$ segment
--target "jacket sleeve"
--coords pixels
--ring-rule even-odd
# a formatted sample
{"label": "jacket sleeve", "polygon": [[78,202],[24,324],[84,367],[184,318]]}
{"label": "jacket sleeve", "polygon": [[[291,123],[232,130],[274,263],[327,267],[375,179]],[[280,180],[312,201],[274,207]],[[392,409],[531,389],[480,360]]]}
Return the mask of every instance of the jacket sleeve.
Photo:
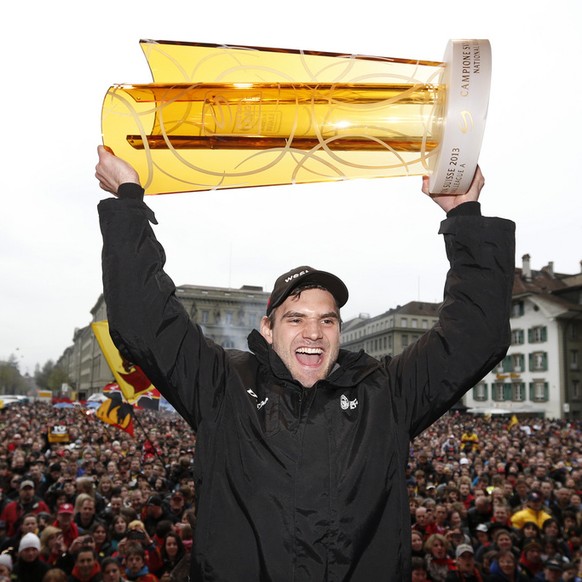
{"label": "jacket sleeve", "polygon": [[447,256],[450,266],[446,279],[443,302],[439,312],[439,322],[400,355],[387,363],[394,388],[394,404],[412,439],[443,414],[491,370],[505,355],[510,344],[510,317],[515,255],[515,223],[504,219],[483,217],[479,214],[461,212],[452,213],[443,221],[439,232],[444,235]]}
{"label": "jacket sleeve", "polygon": [[110,333],[113,341],[124,357],[140,366],[153,384],[196,431],[203,416],[210,415],[220,401],[226,364],[224,349],[205,338],[200,328],[192,323],[187,313],[175,295],[175,285],[164,271],[165,255],[163,248],[156,239],[150,223],[157,224],[153,213],[142,200],[129,197],[104,199],[98,206],[103,243],[102,258],[104,298],[106,302]]}

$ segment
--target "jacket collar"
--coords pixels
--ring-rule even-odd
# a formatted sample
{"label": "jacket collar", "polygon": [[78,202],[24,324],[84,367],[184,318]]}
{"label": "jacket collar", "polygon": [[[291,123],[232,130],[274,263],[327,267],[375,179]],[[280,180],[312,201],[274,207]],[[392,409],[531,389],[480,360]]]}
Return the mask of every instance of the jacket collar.
{"label": "jacket collar", "polygon": [[[340,349],[338,357],[338,362],[326,380],[332,387],[345,388],[356,386],[365,378],[380,368],[380,363],[362,350],[358,353]],[[258,330],[253,330],[248,337],[248,346],[258,360],[260,365],[267,368],[276,377],[282,380],[301,385],[293,379],[288,369],[280,358],[263,337]]]}

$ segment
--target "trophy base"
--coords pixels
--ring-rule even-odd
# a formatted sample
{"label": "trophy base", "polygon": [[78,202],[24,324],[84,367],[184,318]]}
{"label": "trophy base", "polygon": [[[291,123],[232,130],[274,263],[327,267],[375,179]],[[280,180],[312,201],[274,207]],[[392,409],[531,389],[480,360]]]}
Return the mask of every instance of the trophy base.
{"label": "trophy base", "polygon": [[444,105],[442,134],[439,141],[438,152],[429,179],[429,191],[433,194],[465,194],[470,187],[477,165],[485,128],[491,80],[491,48],[488,40],[478,39],[474,40],[450,40],[446,50],[444,60],[446,65],[442,82],[446,88],[446,100]]}

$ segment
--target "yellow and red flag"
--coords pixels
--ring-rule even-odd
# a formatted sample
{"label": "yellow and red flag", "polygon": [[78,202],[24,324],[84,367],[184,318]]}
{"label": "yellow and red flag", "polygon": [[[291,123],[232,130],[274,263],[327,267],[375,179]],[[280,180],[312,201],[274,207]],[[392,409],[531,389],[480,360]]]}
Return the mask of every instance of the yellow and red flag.
{"label": "yellow and red flag", "polygon": [[139,366],[127,361],[119,352],[111,339],[109,332],[108,321],[92,322],[91,326],[104,356],[127,403],[140,406],[148,403],[148,408],[158,409],[160,396],[158,392]]}
{"label": "yellow and red flag", "polygon": [[123,430],[134,437],[134,429],[132,412],[133,408],[130,404],[123,402],[121,393],[117,392],[112,392],[96,411],[96,416],[105,423],[115,426]]}
{"label": "yellow and red flag", "polygon": [[507,429],[509,432],[514,426],[519,425],[519,423],[518,419],[514,413],[511,418],[508,424]]}

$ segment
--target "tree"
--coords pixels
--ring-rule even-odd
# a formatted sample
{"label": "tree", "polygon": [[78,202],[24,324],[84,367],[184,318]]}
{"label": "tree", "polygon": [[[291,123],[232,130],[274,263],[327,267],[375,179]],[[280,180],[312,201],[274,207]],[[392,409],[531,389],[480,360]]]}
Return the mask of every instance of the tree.
{"label": "tree", "polygon": [[11,355],[7,361],[0,361],[0,394],[18,394],[23,393],[26,389],[27,385],[26,381],[20,373],[17,360],[15,356]]}
{"label": "tree", "polygon": [[63,383],[70,384],[71,383],[68,375],[64,369],[57,364],[55,364],[52,360],[48,360],[41,369],[38,365],[34,373],[35,380],[39,388],[54,391],[59,391]]}

